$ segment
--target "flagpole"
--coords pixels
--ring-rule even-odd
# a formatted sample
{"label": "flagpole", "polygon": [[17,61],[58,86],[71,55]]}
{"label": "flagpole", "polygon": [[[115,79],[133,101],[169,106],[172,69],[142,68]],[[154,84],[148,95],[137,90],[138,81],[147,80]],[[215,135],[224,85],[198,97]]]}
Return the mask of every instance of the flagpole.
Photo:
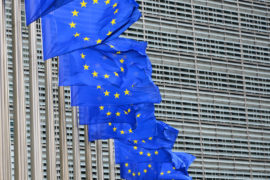
{"label": "flagpole", "polygon": [[79,135],[78,120],[77,114],[78,115],[77,107],[72,107],[72,130],[73,148],[73,162],[74,176],[74,180],[81,180],[81,176],[80,159],[79,139]]}
{"label": "flagpole", "polygon": [[5,5],[5,1],[1,0],[0,17],[0,54],[1,58],[0,63],[0,120],[1,118],[0,125],[0,142],[2,146],[0,148],[0,179],[11,179],[11,163],[10,142],[10,130],[9,109],[9,97],[8,76],[8,66],[7,51],[6,34],[6,30]]}
{"label": "flagpole", "polygon": [[59,122],[60,140],[60,160],[61,172],[60,170],[61,175],[61,179],[66,180],[64,179],[69,179],[68,164],[67,154],[66,129],[65,109],[65,95],[64,88],[63,86],[59,86],[58,91],[58,98],[59,118]]}
{"label": "flagpole", "polygon": [[96,143],[96,154],[97,164],[97,168],[98,180],[103,180],[104,178],[103,165],[102,150],[102,140],[97,140]]}
{"label": "flagpole", "polygon": [[88,139],[88,126],[86,126],[88,125],[84,126],[84,130],[85,144],[85,156],[86,172],[86,178],[87,180],[91,180],[93,179],[92,172],[93,174],[92,167],[92,159],[91,148],[91,144]]}
{"label": "flagpole", "polygon": [[34,180],[41,180],[42,178],[42,160],[41,151],[42,153],[41,146],[41,137],[40,133],[41,133],[39,109],[39,90],[38,77],[37,56],[36,35],[36,22],[33,22],[29,27],[29,51],[30,59],[29,57],[30,71],[30,130],[31,136],[30,134],[31,140],[31,178]]}
{"label": "flagpole", "polygon": [[50,60],[45,61],[45,84],[46,94],[45,92],[46,100],[46,146],[47,172],[47,176],[48,180],[56,180],[56,166],[55,137],[55,130],[54,132],[55,124],[54,117],[53,102],[52,83],[52,69],[51,64],[52,59],[48,59]]}
{"label": "flagpole", "polygon": [[114,149],[114,141],[113,139],[109,139],[108,141],[109,147],[109,169],[110,167],[109,172],[109,176],[110,180],[115,180],[115,159],[114,154],[115,156]]}
{"label": "flagpole", "polygon": [[13,88],[14,96],[13,94],[14,102],[14,145],[15,167],[15,180],[23,179],[27,179],[27,157],[26,134],[26,127],[25,98],[24,75],[24,69],[22,52],[21,19],[21,1],[13,0],[12,3],[12,27],[13,35],[12,33],[13,43],[13,84]]}

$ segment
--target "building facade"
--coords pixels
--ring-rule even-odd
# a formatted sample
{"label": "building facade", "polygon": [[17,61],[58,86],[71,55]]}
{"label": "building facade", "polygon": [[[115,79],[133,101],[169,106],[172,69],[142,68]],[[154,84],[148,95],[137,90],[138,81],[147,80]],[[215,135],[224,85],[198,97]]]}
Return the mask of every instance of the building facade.
{"label": "building facade", "polygon": [[[163,99],[162,103],[156,105],[156,116],[158,120],[162,120],[181,131],[173,150],[188,152],[198,157],[190,168],[190,174],[196,179],[270,179],[270,2],[265,0],[138,0],[142,14],[141,19],[126,31],[123,35],[125,37],[148,42],[148,52],[153,68],[153,79],[159,87]],[[40,21],[37,25],[39,87],[40,105],[43,176],[47,177],[46,165],[47,161],[46,155],[45,76],[45,67],[42,56]],[[26,97],[26,109],[28,160],[28,175],[31,179],[30,152],[30,112],[28,30],[25,24],[24,7],[22,5],[22,23],[23,51]],[[12,30],[11,0],[6,0],[6,27],[8,47],[8,53],[11,135],[11,147],[14,145],[13,132],[13,97]],[[54,113],[55,123],[56,165],[57,175],[60,178],[59,123],[57,60],[52,60]],[[65,88],[65,100],[66,110],[68,159],[69,177],[73,180],[72,127],[69,88]],[[80,127],[80,159],[82,180],[86,177],[86,169],[84,145],[84,127]],[[103,141],[104,178],[109,179],[109,158],[107,141]],[[97,175],[94,143],[91,143],[92,151],[93,178],[96,179]],[[120,179],[119,170],[116,166],[116,178]],[[14,164],[14,156],[13,148],[11,148],[12,162]],[[12,174],[14,174],[14,166],[12,164]]]}

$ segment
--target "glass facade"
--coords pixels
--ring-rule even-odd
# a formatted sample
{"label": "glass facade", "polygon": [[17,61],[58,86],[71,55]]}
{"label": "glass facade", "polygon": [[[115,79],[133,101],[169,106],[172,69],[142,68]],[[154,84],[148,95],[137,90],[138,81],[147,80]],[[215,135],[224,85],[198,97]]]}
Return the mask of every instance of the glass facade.
{"label": "glass facade", "polygon": [[[126,31],[122,36],[134,39],[148,41],[148,54],[153,65],[153,79],[160,89],[163,100],[161,104],[156,105],[156,115],[158,120],[164,121],[178,129],[181,132],[173,149],[190,153],[198,157],[190,169],[190,174],[196,179],[270,179],[270,2],[261,0],[138,0],[142,14],[141,19]],[[44,63],[42,59],[42,52],[40,23],[37,23],[38,33],[37,39],[38,46],[39,80],[43,159],[43,174],[46,179],[46,150],[45,105],[45,86]],[[23,54],[25,71],[27,134],[28,152],[29,178],[31,177],[30,160],[30,140],[29,73],[28,30],[25,25],[24,8],[22,6]],[[13,118],[12,81],[13,77],[12,56],[12,49],[11,0],[6,0],[7,30],[10,90],[10,112],[11,128],[13,128]],[[57,174],[60,178],[58,102],[57,61],[53,59],[53,83],[55,128],[57,153]],[[67,142],[70,179],[73,179],[72,136],[71,109],[70,105],[69,88],[65,88],[66,98]],[[80,136],[81,161],[82,179],[85,179],[84,134],[83,127],[81,127]],[[108,161],[108,150],[107,141],[103,141],[103,154],[105,179],[109,178]],[[94,147],[92,142],[93,175],[96,179],[96,161]],[[119,172],[118,167],[116,173],[119,180]]]}

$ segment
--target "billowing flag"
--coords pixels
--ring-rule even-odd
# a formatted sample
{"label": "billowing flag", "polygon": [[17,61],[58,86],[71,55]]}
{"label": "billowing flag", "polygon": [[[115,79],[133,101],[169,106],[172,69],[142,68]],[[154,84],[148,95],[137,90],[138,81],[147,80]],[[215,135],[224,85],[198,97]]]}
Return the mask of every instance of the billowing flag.
{"label": "billowing flag", "polygon": [[137,139],[133,141],[128,140],[124,142],[132,146],[136,146],[149,149],[158,149],[163,148],[172,149],[175,142],[178,134],[178,130],[161,121],[157,121],[157,130],[154,136],[148,137],[144,139]]}
{"label": "billowing flag", "polygon": [[133,0],[73,0],[73,1],[51,12],[42,18],[42,26],[43,48],[44,59],[48,59],[57,56],[79,49],[97,45],[113,39],[117,37],[131,25],[139,19],[140,15],[138,8],[138,4]]}
{"label": "billowing flag", "polygon": [[43,16],[56,9],[74,0],[25,0],[25,4],[26,20],[27,25],[28,25],[36,20],[42,16]]}
{"label": "billowing flag", "polygon": [[151,74],[152,70],[150,61],[145,53],[147,45],[147,43],[128,39],[118,38],[108,42],[94,47],[77,50],[73,52],[63,55],[59,57],[59,86],[80,86],[85,85],[92,86],[108,84],[111,84],[119,87],[126,83],[122,81],[149,81],[151,78]]}
{"label": "billowing flag", "polygon": [[[100,113],[98,113],[90,120],[92,121],[89,125],[88,132],[89,140],[92,141],[100,139],[111,139],[109,138],[118,139],[132,140],[140,139],[148,137],[155,135],[156,131],[156,120],[154,114],[154,104],[140,104],[131,106],[127,109],[123,110],[122,112],[117,109],[113,114],[111,110],[106,112],[106,118],[110,120],[106,123],[94,123],[101,120],[99,120]],[[121,122],[116,122],[113,120],[121,118]],[[131,124],[135,121],[135,124]],[[131,116],[127,115],[131,114]]]}

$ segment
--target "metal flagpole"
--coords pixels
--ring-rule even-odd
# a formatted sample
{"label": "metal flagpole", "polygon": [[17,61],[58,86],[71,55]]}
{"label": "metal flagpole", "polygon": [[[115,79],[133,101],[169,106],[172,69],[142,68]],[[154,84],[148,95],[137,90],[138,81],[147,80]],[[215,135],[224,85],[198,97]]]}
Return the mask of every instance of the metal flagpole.
{"label": "metal flagpole", "polygon": [[19,180],[20,179],[27,179],[27,161],[26,130],[25,98],[24,81],[24,71],[23,66],[22,49],[21,14],[21,1],[13,0],[12,3],[12,15],[13,45],[13,70],[14,80],[13,84],[14,110],[14,144],[15,166],[15,179]]}
{"label": "metal flagpole", "polygon": [[88,126],[84,126],[84,130],[85,144],[85,154],[86,170],[86,178],[87,180],[91,180],[93,179],[92,176],[92,159],[91,148],[91,144],[88,139]]}
{"label": "metal flagpole", "polygon": [[9,110],[9,99],[8,78],[8,66],[6,36],[6,30],[5,25],[6,27],[5,8],[5,1],[1,0],[0,17],[0,22],[1,20],[0,27],[0,61],[0,120],[0,141],[1,145],[0,150],[0,180],[11,179],[11,168],[10,137],[10,131]]}
{"label": "metal flagpole", "polygon": [[38,75],[37,56],[36,35],[36,22],[33,22],[29,27],[29,53],[30,57],[29,61],[30,65],[30,120],[31,136],[30,134],[31,140],[31,178],[34,180],[41,180],[42,178],[42,160],[41,151],[42,153],[41,146],[41,137],[40,133],[41,133],[39,109],[39,92]]}
{"label": "metal flagpole", "polygon": [[80,161],[80,157],[79,140],[79,135],[78,122],[77,113],[78,115],[77,107],[72,107],[72,130],[73,148],[73,159],[74,179],[77,180],[81,180],[81,176]]}
{"label": "metal flagpole", "polygon": [[97,168],[98,180],[102,180],[104,179],[103,166],[102,150],[102,140],[97,140],[96,143],[96,152]]}
{"label": "metal flagpole", "polygon": [[58,98],[59,110],[59,122],[60,140],[60,156],[61,174],[61,179],[65,180],[68,179],[69,179],[68,165],[67,152],[67,145],[66,138],[67,140],[66,133],[66,128],[65,109],[65,102],[64,98],[65,98],[64,92],[64,88],[63,86],[59,86],[58,90],[58,94],[59,100]]}
{"label": "metal flagpole", "polygon": [[52,83],[52,70],[51,63],[52,59],[50,59],[45,62],[45,77],[46,101],[46,149],[47,169],[47,176],[48,180],[56,180],[56,161],[55,142],[55,133],[54,129],[55,125],[54,119],[53,102]]}
{"label": "metal flagpole", "polygon": [[108,141],[109,147],[109,169],[110,167],[109,172],[109,174],[110,180],[115,180],[115,160],[114,153],[115,155],[114,150],[114,141],[113,139],[109,139]]}

